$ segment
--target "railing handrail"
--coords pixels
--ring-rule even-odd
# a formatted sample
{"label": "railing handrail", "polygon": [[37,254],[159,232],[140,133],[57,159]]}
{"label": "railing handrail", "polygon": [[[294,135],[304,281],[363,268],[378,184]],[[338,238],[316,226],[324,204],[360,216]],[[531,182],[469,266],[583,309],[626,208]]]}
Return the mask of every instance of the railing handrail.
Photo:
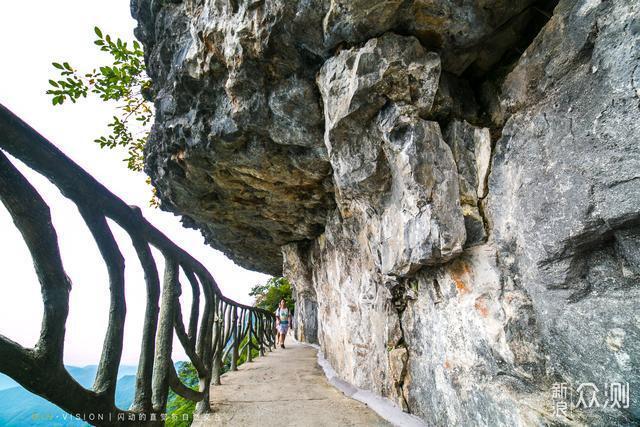
{"label": "railing handrail", "polygon": [[[275,345],[274,335],[275,315],[269,311],[235,302],[222,294],[214,278],[202,264],[173,242],[144,218],[139,208],[126,204],[45,138],[5,107],[0,104],[0,185],[0,199],[6,206],[29,248],[41,286],[45,308],[40,339],[34,349],[26,349],[0,334],[0,371],[12,377],[26,388],[73,414],[102,413],[104,418],[84,421],[102,425],[163,425],[160,415],[166,408],[169,389],[186,398],[198,402],[198,412],[209,412],[209,384],[219,384],[222,365],[229,355],[231,369],[237,369],[239,353],[246,350],[248,362],[252,360],[252,350],[261,354]],[[2,152],[8,153],[48,179],[68,198],[75,203],[97,244],[108,271],[111,298],[108,327],[93,390],[86,390],[71,377],[62,363],[64,332],[68,312],[70,285],[60,258],[56,232],[52,225],[48,206],[28,181]],[[115,390],[124,337],[125,301],[124,258],[106,220],[110,218],[130,236],[144,272],[147,291],[145,319],[134,403],[129,411],[115,407]],[[200,377],[199,390],[193,390],[182,384],[171,361],[174,332]],[[178,297],[181,293],[180,269],[193,289],[189,323],[185,326]],[[165,272],[162,288],[157,268],[150,246],[157,248],[165,259]],[[200,287],[204,294],[204,310],[200,310]]]}
{"label": "railing handrail", "polygon": [[[49,179],[67,198],[80,203],[82,197],[92,197],[92,204],[97,204],[106,215],[127,231],[136,232],[139,225],[144,225],[142,231],[152,245],[162,251],[167,251],[179,259],[192,263],[209,274],[205,267],[196,259],[174,243],[165,235],[142,216],[138,207],[128,205],[104,186],[43,136],[0,103],[0,147]],[[260,308],[242,304],[223,296],[214,278],[214,293],[224,301],[244,309],[255,309],[266,314],[272,314]]]}

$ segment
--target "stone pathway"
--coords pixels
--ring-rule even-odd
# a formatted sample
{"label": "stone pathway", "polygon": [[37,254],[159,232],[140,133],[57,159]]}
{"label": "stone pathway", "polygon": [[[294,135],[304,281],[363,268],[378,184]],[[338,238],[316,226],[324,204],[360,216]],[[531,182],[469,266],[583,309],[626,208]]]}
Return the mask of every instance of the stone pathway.
{"label": "stone pathway", "polygon": [[295,342],[288,338],[287,349],[278,349],[241,366],[236,372],[229,372],[222,376],[220,386],[211,386],[211,402],[214,412],[208,421],[195,422],[193,426],[261,426],[389,426],[390,424],[381,418],[364,404],[349,398],[329,384],[321,368],[317,363],[317,352],[314,348]]}

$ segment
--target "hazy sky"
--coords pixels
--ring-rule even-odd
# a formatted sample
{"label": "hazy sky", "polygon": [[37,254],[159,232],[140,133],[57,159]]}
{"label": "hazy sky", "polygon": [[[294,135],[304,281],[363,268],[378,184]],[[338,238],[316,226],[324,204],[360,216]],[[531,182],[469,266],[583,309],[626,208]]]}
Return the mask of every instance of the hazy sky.
{"label": "hazy sky", "polygon": [[[213,274],[225,295],[245,304],[251,302],[248,292],[251,286],[267,281],[268,276],[241,269],[217,251],[205,245],[199,232],[182,228],[176,216],[147,206],[150,194],[144,175],[127,171],[123,152],[101,150],[92,140],[107,133],[106,124],[112,116],[115,106],[88,99],[77,104],[53,107],[46,93],[48,79],[56,75],[50,62],[68,60],[75,67],[83,71],[108,62],[108,58],[93,46],[93,27],[97,25],[107,33],[132,41],[135,24],[129,13],[129,0],[67,0],[60,2],[44,0],[3,1],[0,22],[0,102],[22,118],[127,203],[142,207],[145,217],[174,241],[202,262]],[[108,286],[105,269],[95,244],[73,204],[61,196],[55,187],[40,176],[28,173],[30,180],[50,205],[66,270],[72,281],[71,308],[67,324],[65,363],[76,365],[94,364],[98,362],[108,317]],[[42,312],[40,290],[27,249],[4,207],[0,203],[0,333],[26,346],[32,346],[38,338]],[[137,260],[128,239],[116,225],[112,227],[127,261],[127,315],[123,363],[137,363],[145,297],[144,284]],[[181,359],[181,354],[175,353],[173,359]],[[187,291],[183,298],[188,303],[189,296]]]}

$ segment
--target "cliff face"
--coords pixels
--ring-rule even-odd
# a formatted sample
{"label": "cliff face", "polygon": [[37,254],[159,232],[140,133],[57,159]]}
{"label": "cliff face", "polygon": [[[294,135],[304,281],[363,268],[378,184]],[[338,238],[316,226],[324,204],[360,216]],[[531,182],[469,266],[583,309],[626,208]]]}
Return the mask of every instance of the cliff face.
{"label": "cliff face", "polygon": [[[335,369],[346,381],[389,397],[431,425],[458,424],[612,423],[638,421],[640,380],[640,224],[640,2],[620,0],[438,2],[386,0],[158,1],[132,0],[132,11],[140,23],[136,35],[144,42],[156,96],[157,118],[147,150],[147,170],[159,191],[164,207],[182,215],[187,225],[200,228],[208,241],[245,267],[286,274],[296,286],[298,336],[320,345]],[[631,399],[627,408],[574,409],[569,418],[554,415],[553,383],[565,383],[576,390],[581,383],[594,383],[605,401],[604,387],[613,382],[629,383]]]}

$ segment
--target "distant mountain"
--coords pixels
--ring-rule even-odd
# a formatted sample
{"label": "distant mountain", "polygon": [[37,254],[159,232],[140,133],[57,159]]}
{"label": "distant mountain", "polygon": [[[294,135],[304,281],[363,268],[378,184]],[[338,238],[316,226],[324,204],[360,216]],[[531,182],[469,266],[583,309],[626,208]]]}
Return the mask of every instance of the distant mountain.
{"label": "distant mountain", "polygon": [[[31,393],[20,386],[14,381],[4,375],[0,374],[0,426],[13,427],[40,426],[82,426],[87,425],[80,420],[75,419],[53,404],[38,396]],[[136,366],[122,365],[119,370],[119,375],[116,392],[116,405],[120,408],[126,409],[131,405],[134,395]],[[70,374],[82,385],[88,388],[92,386],[97,370],[96,364],[83,367],[65,366]]]}

